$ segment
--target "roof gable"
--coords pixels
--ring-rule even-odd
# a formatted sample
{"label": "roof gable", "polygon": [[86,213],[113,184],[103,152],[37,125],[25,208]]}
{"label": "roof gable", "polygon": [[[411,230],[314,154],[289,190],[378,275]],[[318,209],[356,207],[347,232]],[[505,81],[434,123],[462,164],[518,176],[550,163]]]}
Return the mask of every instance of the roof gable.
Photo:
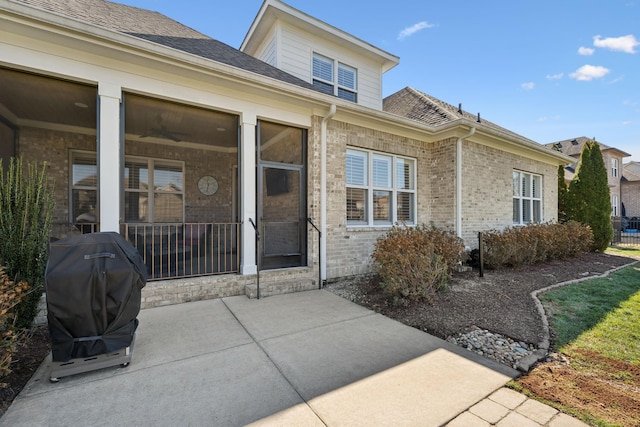
{"label": "roof gable", "polygon": [[380,64],[380,68],[383,73],[396,66],[399,62],[399,58],[354,36],[300,11],[278,0],[265,0],[256,16],[239,49],[253,55],[258,47],[278,19],[289,23],[321,38],[332,41],[340,45],[346,46],[351,50],[371,59]]}
{"label": "roof gable", "polygon": [[[545,144],[545,146],[558,150],[567,155],[574,157],[580,157],[584,145],[589,141],[595,139],[582,136],[583,137],[572,138]],[[616,151],[621,157],[629,157],[629,154],[620,150],[599,142],[598,143],[602,152],[610,150]]]}

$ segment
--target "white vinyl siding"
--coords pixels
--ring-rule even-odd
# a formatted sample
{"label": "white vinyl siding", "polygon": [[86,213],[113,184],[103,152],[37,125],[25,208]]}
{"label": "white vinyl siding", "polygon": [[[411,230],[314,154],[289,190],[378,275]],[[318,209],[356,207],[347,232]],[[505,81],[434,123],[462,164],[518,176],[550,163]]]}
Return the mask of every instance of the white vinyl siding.
{"label": "white vinyl siding", "polygon": [[352,149],[348,149],[346,159],[346,196],[347,224],[351,226],[366,225],[387,226],[399,221],[409,224],[415,224],[416,199],[415,194],[415,160],[392,155]]}
{"label": "white vinyl siding", "polygon": [[302,30],[282,23],[279,28],[278,41],[278,67],[283,70],[307,82],[312,82],[312,64],[314,51],[334,60],[337,68],[338,63],[347,65],[357,71],[357,104],[366,106],[380,110],[382,109],[382,73],[379,65],[364,56],[356,54],[339,45],[313,35]]}
{"label": "white vinyl siding", "polygon": [[258,49],[257,49],[255,57],[275,67],[278,67],[278,42],[277,31],[274,29],[272,29],[262,42]]}
{"label": "white vinyl siding", "polygon": [[519,171],[513,171],[513,225],[523,225],[542,222],[542,176]]}

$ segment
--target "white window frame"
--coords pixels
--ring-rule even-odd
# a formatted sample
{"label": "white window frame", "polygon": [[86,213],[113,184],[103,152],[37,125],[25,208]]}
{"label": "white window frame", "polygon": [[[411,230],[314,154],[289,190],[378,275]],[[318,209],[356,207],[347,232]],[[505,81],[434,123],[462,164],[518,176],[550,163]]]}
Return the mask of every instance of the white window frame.
{"label": "white window frame", "polygon": [[611,161],[611,169],[612,177],[616,178],[618,177],[619,169],[619,162],[617,158],[612,158]]}
{"label": "white window frame", "polygon": [[[77,218],[74,218],[73,194],[74,190],[80,190],[95,191],[96,197],[96,206],[94,206],[96,220],[96,224],[98,222],[99,206],[98,207],[99,199],[98,170],[97,156],[95,151],[70,150],[70,163],[71,167],[69,171],[69,199],[68,197],[69,205],[69,223],[75,223]],[[74,185],[75,180],[73,175],[76,159],[81,159],[92,160],[95,162],[96,172],[96,186],[82,186]]]}
{"label": "white window frame", "polygon": [[[411,194],[411,221],[403,221],[408,225],[415,225],[417,216],[417,190],[416,186],[417,180],[417,159],[357,148],[347,148],[347,156],[351,155],[364,159],[364,178],[362,184],[351,183],[345,178],[347,193],[349,189],[365,190],[366,196],[364,209],[365,213],[365,221],[347,219],[347,227],[351,228],[360,227],[389,227],[398,222],[398,194]],[[376,212],[381,206],[375,203],[374,192],[389,192],[389,216],[389,220],[376,219]],[[409,163],[411,167],[411,173],[408,188],[404,188],[399,181],[397,168],[398,160]],[[377,181],[374,176],[375,163],[384,164],[386,159],[388,166],[385,178]],[[345,160],[345,177],[346,175],[346,158]],[[382,174],[377,176],[382,179]],[[345,208],[347,208],[346,201],[345,199]]]}
{"label": "white window frame", "polygon": [[[543,179],[542,175],[517,170],[513,170],[512,176],[514,185],[512,189],[513,199],[513,225],[526,225],[534,223],[541,223],[544,221],[543,190]],[[526,202],[529,202],[528,215],[530,220],[526,222],[525,208]],[[538,195],[535,194],[535,182],[538,181]],[[515,209],[516,204],[518,207],[518,218],[515,218],[516,214]],[[515,185],[516,179],[518,183],[517,190]],[[529,194],[522,194],[523,190]],[[536,213],[536,206],[538,206],[537,211]]]}
{"label": "white window frame", "polygon": [[612,195],[612,216],[616,217],[619,216],[618,213],[618,195]]}
{"label": "white window frame", "polygon": [[[358,98],[358,70],[354,67],[331,58],[325,55],[313,51],[311,68],[312,79],[311,83],[316,86],[342,99],[356,103]],[[316,73],[316,69],[315,65],[316,61],[321,61],[331,68],[331,75],[329,79],[321,73]],[[353,79],[353,86],[347,85],[341,77],[341,73],[345,72],[352,73]],[[343,94],[350,94],[348,97]]]}
{"label": "white window frame", "polygon": [[[140,220],[126,220],[126,203],[123,203],[123,217],[127,223],[155,223],[156,221],[154,210],[155,202],[155,196],[158,194],[173,194],[180,195],[182,200],[181,219],[174,222],[179,223],[184,222],[185,214],[185,162],[181,161],[132,156],[125,156],[125,164],[130,162],[139,163],[146,163],[148,172],[148,188],[145,190],[136,189],[124,187],[124,194],[134,192],[136,193],[147,194],[147,205],[148,213],[146,221]],[[156,168],[156,164],[162,166],[171,166],[180,167],[183,179],[181,191],[174,191],[168,192],[156,189],[154,182],[154,173]],[[175,223],[171,221],[167,223]]]}

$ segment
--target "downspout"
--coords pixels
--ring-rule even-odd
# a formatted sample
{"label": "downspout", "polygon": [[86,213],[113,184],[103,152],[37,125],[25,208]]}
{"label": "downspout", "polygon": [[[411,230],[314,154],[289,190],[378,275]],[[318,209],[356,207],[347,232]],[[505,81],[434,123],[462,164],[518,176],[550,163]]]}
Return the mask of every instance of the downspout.
{"label": "downspout", "polygon": [[462,238],[462,144],[463,140],[475,134],[476,128],[472,127],[468,134],[462,136],[457,139],[456,154],[456,233],[459,238]]}
{"label": "downspout", "polygon": [[327,115],[321,119],[321,142],[320,189],[320,223],[321,235],[325,237],[320,242],[320,256],[321,262],[320,269],[321,285],[326,281],[326,247],[327,225],[327,175],[326,171],[327,167],[327,123],[336,114],[336,105],[332,104]]}

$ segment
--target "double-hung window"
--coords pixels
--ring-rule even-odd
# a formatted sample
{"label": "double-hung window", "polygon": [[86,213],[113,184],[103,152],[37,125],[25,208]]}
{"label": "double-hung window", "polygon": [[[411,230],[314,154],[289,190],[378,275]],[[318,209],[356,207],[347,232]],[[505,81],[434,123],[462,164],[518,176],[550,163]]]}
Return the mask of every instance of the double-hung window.
{"label": "double-hung window", "polygon": [[357,69],[322,55],[314,53],[312,63],[312,84],[327,93],[352,102],[357,102]]}
{"label": "double-hung window", "polygon": [[390,225],[400,221],[410,224],[415,224],[415,160],[391,155],[361,150],[348,149],[346,159],[346,197],[347,219],[348,225]]}
{"label": "double-hung window", "polygon": [[618,196],[616,195],[612,195],[611,203],[612,205],[612,216],[617,217],[618,215]]}
{"label": "double-hung window", "polygon": [[513,221],[514,225],[522,225],[542,222],[542,177],[539,175],[518,171],[513,171]]}
{"label": "double-hung window", "polygon": [[97,223],[97,204],[98,198],[96,152],[85,152],[75,151],[71,153],[71,172],[70,223]]}
{"label": "double-hung window", "polygon": [[611,160],[611,169],[612,177],[616,178],[617,176],[618,178],[618,172],[619,164],[618,159],[614,158],[612,159]]}
{"label": "double-hung window", "polygon": [[125,185],[125,222],[169,223],[174,222],[182,222],[184,217],[184,188],[183,184],[184,166],[182,162],[141,158],[128,157],[125,161],[124,181]]}

